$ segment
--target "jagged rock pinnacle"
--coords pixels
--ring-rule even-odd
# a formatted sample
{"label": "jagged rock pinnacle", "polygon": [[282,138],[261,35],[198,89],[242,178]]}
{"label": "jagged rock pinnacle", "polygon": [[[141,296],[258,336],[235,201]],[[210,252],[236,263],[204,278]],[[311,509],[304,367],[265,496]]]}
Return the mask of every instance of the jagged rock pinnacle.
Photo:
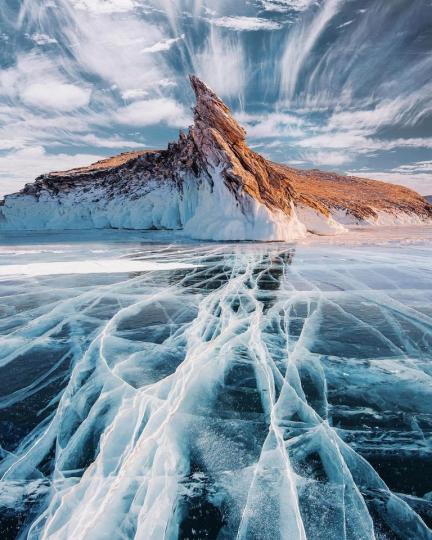
{"label": "jagged rock pinnacle", "polygon": [[196,105],[194,109],[194,119],[196,127],[201,127],[214,128],[224,137],[226,142],[233,144],[244,142],[246,137],[246,132],[236,121],[233,117],[230,110],[218,96],[195,75],[190,75],[190,81],[196,97]]}
{"label": "jagged rock pinnacle", "polygon": [[432,219],[432,206],[422,197],[408,188],[377,181],[321,172],[317,170],[303,171],[269,161],[249,148],[246,141],[246,132],[234,118],[230,110],[218,96],[195,75],[190,75],[190,82],[195,94],[194,123],[187,132],[181,132],[178,141],[169,144],[166,150],[125,153],[83,168],[42,175],[17,194],[8,196],[0,206],[0,228],[87,228],[91,227],[160,228],[183,228],[190,235],[201,238],[232,240],[254,239],[265,240],[288,240],[303,235],[306,231],[329,234],[344,228],[336,221],[342,217],[344,223],[379,223],[383,216],[395,222],[419,222]]}
{"label": "jagged rock pinnacle", "polygon": [[190,128],[190,133],[200,153],[207,164],[220,169],[227,187],[241,203],[244,193],[271,209],[279,209],[289,216],[291,212],[291,205],[294,195],[294,190],[286,178],[286,174],[282,173],[275,168],[273,164],[249,149],[246,143],[246,132],[233,117],[231,111],[215,93],[197,77],[192,75],[190,79],[196,98],[196,105],[194,111],[194,126]]}

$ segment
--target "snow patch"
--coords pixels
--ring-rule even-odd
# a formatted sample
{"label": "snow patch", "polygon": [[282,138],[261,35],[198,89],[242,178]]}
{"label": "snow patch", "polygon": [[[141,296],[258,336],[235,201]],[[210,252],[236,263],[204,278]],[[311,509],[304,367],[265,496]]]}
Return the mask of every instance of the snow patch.
{"label": "snow patch", "polygon": [[0,267],[0,276],[22,275],[31,276],[63,275],[78,274],[107,274],[152,271],[174,270],[181,269],[191,269],[196,268],[196,265],[179,263],[180,262],[168,263],[160,263],[151,261],[147,261],[127,259],[101,259],[98,260],[70,261],[66,261],[43,263],[36,263],[13,265],[5,265]]}
{"label": "snow patch", "polygon": [[374,225],[384,226],[397,225],[413,225],[424,224],[425,222],[424,218],[416,214],[412,213],[403,212],[395,213],[387,212],[376,210],[378,217],[371,223]]}
{"label": "snow patch", "polygon": [[432,222],[423,217],[414,213],[402,212],[387,212],[370,207],[376,213],[376,217],[371,216],[360,219],[351,214],[345,210],[341,209],[333,209],[331,212],[333,219],[339,223],[348,226],[372,226],[393,226],[416,225],[422,225]]}
{"label": "snow patch", "polygon": [[296,212],[299,219],[305,226],[308,232],[319,235],[333,235],[342,233],[348,230],[332,216],[326,216],[309,207],[303,206],[296,206]]}

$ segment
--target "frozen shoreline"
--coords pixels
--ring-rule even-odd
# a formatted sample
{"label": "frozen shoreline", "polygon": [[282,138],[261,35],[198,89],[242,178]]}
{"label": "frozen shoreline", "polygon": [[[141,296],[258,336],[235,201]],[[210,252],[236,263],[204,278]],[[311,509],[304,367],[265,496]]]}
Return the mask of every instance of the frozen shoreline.
{"label": "frozen shoreline", "polygon": [[371,227],[352,226],[348,227],[346,232],[335,235],[322,236],[309,233],[306,237],[291,242],[277,241],[213,241],[192,239],[184,235],[182,231],[156,230],[99,229],[36,231],[24,231],[20,230],[0,231],[0,253],[4,253],[8,246],[31,245],[82,243],[119,243],[140,242],[164,244],[219,245],[236,245],[240,246],[274,244],[283,244],[308,246],[317,245],[369,245],[399,242],[406,243],[420,243],[432,241],[432,225],[424,224],[420,225],[407,225]]}
{"label": "frozen shoreline", "polygon": [[350,227],[346,233],[342,233],[336,236],[310,236],[296,243],[302,245],[330,245],[334,246],[339,245],[345,246],[368,245],[380,245],[394,243],[401,243],[405,244],[416,243],[432,242],[432,225],[426,224],[422,225],[398,225],[374,227]]}

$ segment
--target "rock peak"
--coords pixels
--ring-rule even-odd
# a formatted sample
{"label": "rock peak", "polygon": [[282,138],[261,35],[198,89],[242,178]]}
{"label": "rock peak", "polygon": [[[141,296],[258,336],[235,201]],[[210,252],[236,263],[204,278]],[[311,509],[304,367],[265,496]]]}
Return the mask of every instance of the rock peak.
{"label": "rock peak", "polygon": [[246,132],[237,122],[233,117],[231,111],[221,99],[202,81],[196,75],[190,75],[189,78],[196,97],[196,105],[194,109],[194,117],[195,125],[200,128],[211,128],[217,130],[224,138],[226,142],[234,144],[245,140],[246,136]]}
{"label": "rock peak", "polygon": [[195,75],[190,75],[190,83],[195,93],[194,124],[165,150],[130,152],[81,168],[42,175],[17,194],[8,196],[0,204],[0,229],[124,228],[141,229],[182,229],[187,235],[201,239],[226,240],[293,240],[311,232],[319,234],[332,234],[345,230],[342,224],[419,223],[432,220],[432,206],[422,197],[407,188],[386,183],[311,170],[303,171],[269,161],[248,147],[245,131],[234,118],[229,108],[210,88]]}

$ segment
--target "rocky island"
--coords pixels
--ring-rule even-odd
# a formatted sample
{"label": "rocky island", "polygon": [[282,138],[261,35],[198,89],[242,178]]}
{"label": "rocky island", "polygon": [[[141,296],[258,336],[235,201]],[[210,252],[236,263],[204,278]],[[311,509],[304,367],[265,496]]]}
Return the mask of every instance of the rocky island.
{"label": "rocky island", "polygon": [[86,167],[42,175],[18,193],[9,195],[0,204],[0,230],[37,230],[111,228],[183,230],[185,235],[198,239],[221,240],[265,240],[288,241],[303,237],[309,233],[326,235],[341,232],[349,225],[372,225],[417,224],[432,220],[432,205],[424,198],[409,188],[378,181],[313,170],[301,170],[269,161],[248,147],[245,131],[233,117],[229,109],[215,93],[194,75],[190,79],[196,97],[193,125],[165,150],[124,153]]}

